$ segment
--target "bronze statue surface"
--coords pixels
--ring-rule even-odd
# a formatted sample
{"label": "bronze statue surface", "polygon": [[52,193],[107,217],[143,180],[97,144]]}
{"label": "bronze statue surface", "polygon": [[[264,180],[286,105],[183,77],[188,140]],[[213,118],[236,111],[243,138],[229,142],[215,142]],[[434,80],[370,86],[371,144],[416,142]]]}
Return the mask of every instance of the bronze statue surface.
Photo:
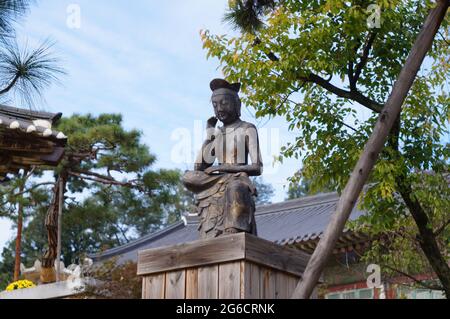
{"label": "bronze statue surface", "polygon": [[[237,83],[231,84],[221,79],[215,79],[211,83],[212,96],[211,100],[215,115],[207,120],[207,137],[203,144],[195,163],[194,171],[187,171],[183,177],[183,183],[190,190],[196,194],[198,213],[200,217],[200,223],[199,230],[202,238],[216,237],[225,234],[240,232],[246,232],[256,235],[255,210],[254,198],[257,194],[254,186],[249,177],[261,175],[263,165],[261,157],[257,129],[253,124],[240,120],[241,101],[238,95],[241,85]],[[218,120],[224,125],[216,128]]]}

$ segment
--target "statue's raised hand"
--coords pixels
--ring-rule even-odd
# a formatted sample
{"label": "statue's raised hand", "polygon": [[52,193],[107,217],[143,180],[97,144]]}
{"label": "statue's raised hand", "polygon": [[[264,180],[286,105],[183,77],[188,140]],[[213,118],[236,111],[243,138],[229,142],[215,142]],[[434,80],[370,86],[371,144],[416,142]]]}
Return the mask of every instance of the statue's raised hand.
{"label": "statue's raised hand", "polygon": [[218,120],[215,116],[210,117],[207,121],[207,129],[214,128],[215,128],[216,124],[217,124]]}

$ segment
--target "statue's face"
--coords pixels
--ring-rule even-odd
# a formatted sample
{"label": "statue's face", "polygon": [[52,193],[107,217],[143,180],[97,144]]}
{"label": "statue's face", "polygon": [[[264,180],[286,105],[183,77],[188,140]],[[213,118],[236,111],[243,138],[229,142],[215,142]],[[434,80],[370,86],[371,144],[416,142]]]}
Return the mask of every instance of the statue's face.
{"label": "statue's face", "polygon": [[239,118],[238,111],[238,106],[235,97],[229,94],[219,94],[212,96],[212,102],[214,109],[215,115],[221,122],[225,124],[229,124],[233,122]]}

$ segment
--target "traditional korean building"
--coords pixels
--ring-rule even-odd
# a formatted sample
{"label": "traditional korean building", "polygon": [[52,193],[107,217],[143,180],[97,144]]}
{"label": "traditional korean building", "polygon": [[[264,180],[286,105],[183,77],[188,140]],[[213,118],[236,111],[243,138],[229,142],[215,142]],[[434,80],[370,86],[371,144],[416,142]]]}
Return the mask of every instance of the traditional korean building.
{"label": "traditional korean building", "polygon": [[[339,239],[333,255],[326,268],[323,275],[323,284],[318,293],[320,298],[335,299],[367,299],[390,298],[443,298],[443,294],[438,291],[408,289],[403,283],[408,283],[407,278],[392,278],[384,281],[380,287],[370,289],[367,285],[368,274],[366,265],[360,261],[360,255],[371,242],[367,236],[346,230]],[[304,252],[312,253],[315,248],[333,213],[339,198],[337,193],[328,193],[257,207],[256,214],[256,219],[258,230],[258,236],[278,244],[296,248]],[[198,229],[198,216],[188,216],[183,220],[157,232],[150,234],[130,243],[90,256],[96,263],[113,258],[119,263],[123,263],[128,261],[137,262],[137,251],[185,243],[199,239]],[[354,220],[365,213],[355,208],[351,215],[350,220]]]}
{"label": "traditional korean building", "polygon": [[[67,138],[63,133],[53,129],[53,127],[61,117],[62,113],[55,113],[41,112],[0,105],[0,183],[8,179],[8,174],[17,174],[21,169],[28,171],[37,166],[57,166],[64,156],[64,148],[67,143]],[[61,288],[56,290],[56,294],[52,294],[52,287],[48,286],[43,288],[27,289],[23,291],[16,291],[12,293],[0,292],[0,299],[7,298],[36,298],[36,296],[44,297],[49,294],[55,297],[59,296]],[[51,231],[56,234],[56,229],[52,229]],[[32,294],[37,289],[38,293]]]}
{"label": "traditional korean building", "polygon": [[0,105],[0,181],[5,178],[7,173],[16,173],[21,169],[29,170],[33,166],[54,166],[58,164],[64,153],[64,147],[67,142],[67,137],[61,132],[57,131],[52,128],[61,117],[61,113],[55,113],[40,112],[16,108]]}

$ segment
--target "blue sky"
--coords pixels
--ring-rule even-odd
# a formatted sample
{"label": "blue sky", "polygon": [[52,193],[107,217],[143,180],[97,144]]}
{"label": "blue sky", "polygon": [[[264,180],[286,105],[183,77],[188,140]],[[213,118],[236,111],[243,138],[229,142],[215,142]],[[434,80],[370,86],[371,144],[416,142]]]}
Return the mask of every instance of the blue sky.
{"label": "blue sky", "polygon": [[[216,60],[206,60],[206,53],[203,49],[199,34],[200,29],[207,29],[214,33],[232,33],[231,29],[221,21],[228,0],[115,1],[105,0],[48,0],[38,2],[18,28],[19,43],[34,46],[50,37],[57,43],[54,49],[68,74],[62,78],[61,85],[55,85],[45,93],[46,103],[36,107],[54,112],[61,112],[66,116],[76,113],[89,113],[98,114],[108,112],[123,113],[125,128],[139,128],[144,134],[143,140],[158,157],[156,167],[189,169],[191,164],[174,161],[172,155],[177,142],[173,135],[181,130],[195,135],[194,128],[203,126],[207,118],[213,114],[209,101],[210,97],[209,83],[211,79],[222,76]],[[285,197],[286,179],[299,168],[299,163],[293,160],[286,160],[281,167],[273,168],[271,154],[276,152],[277,145],[281,146],[294,138],[294,133],[288,132],[286,123],[281,119],[275,119],[268,122],[264,119],[253,119],[253,110],[243,110],[243,119],[256,123],[264,139],[275,141],[275,146],[262,153],[265,165],[264,180],[272,185],[277,190],[273,201],[282,201]],[[72,4],[77,4],[81,10],[81,28],[69,28],[67,24],[68,15],[67,8]],[[0,218],[0,249],[8,239],[13,238],[14,233],[9,222]],[[192,143],[192,151],[197,150],[201,141],[197,140]]]}

